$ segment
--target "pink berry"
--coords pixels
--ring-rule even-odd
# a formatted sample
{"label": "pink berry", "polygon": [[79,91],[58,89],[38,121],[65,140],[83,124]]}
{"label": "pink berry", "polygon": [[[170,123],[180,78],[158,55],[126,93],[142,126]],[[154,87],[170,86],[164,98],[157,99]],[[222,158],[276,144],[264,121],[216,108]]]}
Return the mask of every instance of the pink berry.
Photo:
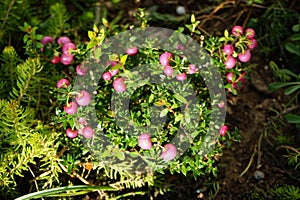
{"label": "pink berry", "polygon": [[227,81],[230,83],[232,83],[234,75],[232,72],[227,73],[227,74],[226,78],[227,76]]}
{"label": "pink berry", "polygon": [[59,56],[55,56],[51,61],[52,64],[56,64],[60,62],[60,57]]}
{"label": "pink berry", "polygon": [[164,145],[164,149],[161,155],[161,159],[162,157],[165,161],[169,161],[175,158],[177,153],[177,149],[176,149],[175,145],[171,144],[171,143]]}
{"label": "pink berry", "polygon": [[234,26],[232,29],[232,33],[233,35],[238,37],[239,36],[243,34],[243,27],[239,26]]}
{"label": "pink berry", "polygon": [[63,78],[63,79],[58,80],[57,84],[57,88],[67,88],[69,86],[70,82],[66,79]]}
{"label": "pink berry", "polygon": [[176,77],[177,80],[182,81],[186,79],[186,74],[184,73],[180,73],[182,74],[177,74]]}
{"label": "pink berry", "polygon": [[107,62],[106,66],[109,66],[110,64],[111,68],[109,71],[110,72],[112,76],[114,76],[118,74],[118,69],[116,68],[117,69],[113,69],[115,65],[116,66],[118,63],[114,61],[110,61],[108,62]]}
{"label": "pink berry", "polygon": [[83,125],[87,125],[89,123],[87,123],[85,118],[81,117],[78,119],[78,123]]}
{"label": "pink berry", "polygon": [[88,71],[88,67],[84,66],[80,66],[82,65],[80,64],[76,66],[76,71],[77,75],[82,76],[84,76]]}
{"label": "pink berry", "polygon": [[66,134],[69,138],[73,138],[77,137],[78,133],[78,130],[74,129],[72,130],[71,128],[67,128],[66,133]]}
{"label": "pink berry", "polygon": [[126,53],[130,56],[136,55],[138,52],[138,48],[134,46],[135,47],[131,47],[127,49],[126,48]]}
{"label": "pink berry", "polygon": [[110,72],[106,72],[102,74],[102,78],[107,81],[111,80],[112,76]]}
{"label": "pink berry", "polygon": [[118,74],[118,69],[113,69],[115,70],[112,69],[110,70],[109,71],[112,76],[114,76]]}
{"label": "pink berry", "polygon": [[70,65],[72,63],[74,56],[69,54],[62,54],[60,58],[60,62],[65,65]]}
{"label": "pink berry", "polygon": [[50,36],[45,36],[41,39],[41,43],[44,45],[46,45],[48,43],[52,43],[53,42],[53,38]]}
{"label": "pink berry", "polygon": [[75,102],[70,102],[65,106],[64,107],[64,111],[68,114],[72,115],[76,113],[78,106]]}
{"label": "pink berry", "polygon": [[219,131],[219,133],[221,136],[225,136],[228,129],[228,126],[225,125],[221,126],[221,127]]}
{"label": "pink berry", "polygon": [[250,50],[246,50],[243,54],[242,52],[238,54],[238,59],[242,62],[247,62],[251,59],[251,55]]}
{"label": "pink berry", "polygon": [[164,67],[169,66],[171,65],[169,63],[170,61],[173,57],[173,56],[172,54],[168,52],[165,52],[161,54],[160,57],[160,61],[161,65],[166,66]]}
{"label": "pink berry", "polygon": [[225,107],[225,102],[223,101],[221,101],[218,105],[219,108],[221,109]]}
{"label": "pink berry", "polygon": [[59,45],[69,43],[72,41],[68,38],[70,37],[62,36],[58,38],[57,42]]}
{"label": "pink berry", "polygon": [[254,39],[250,39],[250,41],[247,45],[247,47],[251,50],[255,49],[256,48],[258,44],[256,40]]}
{"label": "pink berry", "polygon": [[82,135],[86,138],[88,139],[93,137],[94,135],[94,130],[89,126],[87,126],[83,128],[82,131]]}
{"label": "pink berry", "polygon": [[178,50],[184,51],[183,50],[185,49],[183,45],[179,44],[176,46],[177,51]]}
{"label": "pink berry", "polygon": [[245,34],[248,39],[253,39],[255,37],[255,33],[254,29],[250,28],[248,28],[245,30]]}
{"label": "pink berry", "polygon": [[174,70],[171,66],[165,66],[164,69],[164,74],[167,76],[172,77]]}
{"label": "pink berry", "polygon": [[113,61],[109,61],[105,64],[106,68],[108,66],[112,66],[113,67],[118,64],[117,62]]}
{"label": "pink berry", "polygon": [[224,51],[226,55],[232,55],[233,51],[234,51],[234,47],[232,45],[228,44],[227,44],[223,47],[223,51]]}
{"label": "pink berry", "polygon": [[228,69],[229,69],[233,68],[236,64],[236,59],[235,58],[231,56],[227,56],[227,59],[225,63],[223,64],[225,64],[225,68]]}
{"label": "pink berry", "polygon": [[90,93],[84,90],[83,90],[79,92],[81,93],[79,94],[77,94],[75,98],[76,101],[78,105],[83,106],[85,106],[89,104],[91,99],[91,95],[89,94]]}
{"label": "pink berry", "polygon": [[152,148],[152,144],[150,135],[148,133],[145,133],[141,134],[138,138],[138,145],[143,149],[148,150]]}
{"label": "pink berry", "polygon": [[114,80],[113,85],[114,88],[116,92],[122,92],[126,91],[126,84],[125,86],[124,82],[122,78],[118,78]]}
{"label": "pink berry", "polygon": [[192,74],[196,73],[197,70],[195,65],[193,64],[189,64],[188,70],[188,74]]}
{"label": "pink berry", "polygon": [[70,42],[71,43],[67,43],[63,44],[62,51],[63,54],[72,54],[70,52],[70,48],[72,50],[76,50],[76,45],[75,44]]}

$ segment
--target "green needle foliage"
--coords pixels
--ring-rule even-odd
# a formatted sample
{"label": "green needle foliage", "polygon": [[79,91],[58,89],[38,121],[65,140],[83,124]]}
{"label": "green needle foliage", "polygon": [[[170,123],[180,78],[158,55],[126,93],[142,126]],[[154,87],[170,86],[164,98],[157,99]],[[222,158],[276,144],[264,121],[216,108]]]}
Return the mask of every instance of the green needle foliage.
{"label": "green needle foliage", "polygon": [[[0,84],[4,91],[0,96],[0,149],[1,153],[0,158],[0,192],[3,197],[14,196],[19,193],[15,189],[18,179],[24,176],[24,171],[31,171],[32,179],[36,179],[42,187],[46,188],[51,186],[54,182],[58,182],[58,174],[61,170],[58,164],[60,159],[57,155],[58,146],[55,142],[60,135],[53,127],[42,124],[41,119],[38,118],[39,114],[48,109],[47,102],[42,100],[49,92],[49,88],[41,86],[42,81],[41,74],[45,73],[39,58],[29,58],[25,61],[21,60],[13,47],[9,46],[4,49],[1,58],[1,82]],[[30,168],[34,165],[40,168],[35,171]],[[34,175],[39,173],[39,176]]]}

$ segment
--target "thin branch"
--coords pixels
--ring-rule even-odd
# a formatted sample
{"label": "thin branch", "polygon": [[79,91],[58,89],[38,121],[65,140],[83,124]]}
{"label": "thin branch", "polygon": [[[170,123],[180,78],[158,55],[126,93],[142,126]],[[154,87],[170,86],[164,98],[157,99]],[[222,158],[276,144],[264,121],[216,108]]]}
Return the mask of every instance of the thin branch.
{"label": "thin branch", "polygon": [[11,11],[12,7],[15,2],[15,0],[12,0],[10,4],[4,19],[3,22],[2,26],[1,24],[1,28],[2,30],[5,25],[8,19],[10,11]]}
{"label": "thin branch", "polygon": [[277,151],[280,149],[285,148],[293,151],[299,155],[300,155],[300,151],[293,147],[285,145],[282,145],[276,148],[276,152]]}

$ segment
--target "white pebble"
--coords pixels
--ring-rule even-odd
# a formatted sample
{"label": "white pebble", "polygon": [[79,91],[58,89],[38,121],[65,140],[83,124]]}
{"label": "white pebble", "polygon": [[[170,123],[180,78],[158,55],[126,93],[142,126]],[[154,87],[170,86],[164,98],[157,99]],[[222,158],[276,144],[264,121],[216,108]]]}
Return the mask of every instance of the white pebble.
{"label": "white pebble", "polygon": [[176,11],[176,12],[178,15],[182,15],[186,14],[185,7],[183,6],[177,6]]}

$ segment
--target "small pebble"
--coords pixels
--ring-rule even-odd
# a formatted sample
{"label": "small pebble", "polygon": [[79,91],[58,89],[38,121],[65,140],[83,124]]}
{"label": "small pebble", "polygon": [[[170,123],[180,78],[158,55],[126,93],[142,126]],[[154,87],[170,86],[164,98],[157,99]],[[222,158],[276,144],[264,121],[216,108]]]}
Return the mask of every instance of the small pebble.
{"label": "small pebble", "polygon": [[178,15],[182,15],[186,14],[186,12],[184,6],[178,6],[177,5],[176,12]]}
{"label": "small pebble", "polygon": [[264,179],[265,175],[264,172],[257,170],[254,172],[254,177],[256,180],[260,180]]}

